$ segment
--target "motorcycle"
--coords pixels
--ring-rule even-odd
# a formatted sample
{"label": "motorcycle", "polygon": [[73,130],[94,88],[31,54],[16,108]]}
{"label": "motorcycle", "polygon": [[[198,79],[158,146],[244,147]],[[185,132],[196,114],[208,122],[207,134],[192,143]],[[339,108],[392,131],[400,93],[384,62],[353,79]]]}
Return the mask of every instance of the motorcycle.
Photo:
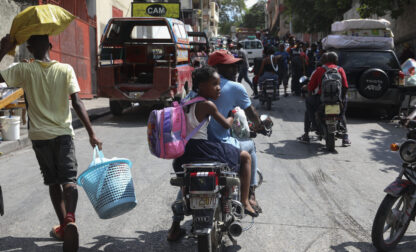
{"label": "motorcycle", "polygon": [[379,251],[387,251],[395,248],[402,238],[406,231],[411,220],[415,221],[416,209],[416,121],[414,121],[416,112],[413,112],[409,117],[399,116],[399,125],[406,127],[408,129],[407,140],[400,145],[395,143],[390,146],[392,151],[399,151],[400,156],[403,161],[402,168],[397,179],[384,189],[387,194],[381,203],[374,219],[372,229],[372,243]]}
{"label": "motorcycle", "polygon": [[[335,143],[336,139],[342,139],[344,131],[341,124],[341,107],[342,105],[340,101],[334,102],[327,102],[323,101],[319,106],[315,114],[315,118],[311,118],[316,121],[315,125],[317,126],[316,132],[320,141],[323,139],[325,140],[325,144],[328,151],[335,151]],[[309,81],[309,77],[303,75],[299,80],[301,86],[306,85]]]}
{"label": "motorcycle", "polygon": [[[211,162],[182,164],[183,172],[176,172],[176,177],[172,177],[170,181],[171,185],[181,187],[183,194],[183,202],[179,203],[184,207],[179,208],[177,207],[173,208],[176,213],[180,215],[192,215],[192,235],[197,238],[198,248],[198,252],[217,252],[222,251],[223,238],[226,234],[235,246],[237,242],[234,238],[238,237],[245,231],[249,230],[254,224],[254,217],[248,227],[243,227],[242,221],[245,217],[244,208],[241,202],[240,187],[240,181],[237,173],[230,170],[227,164],[216,162]],[[271,128],[273,124],[269,117],[261,117],[265,129],[259,133],[270,136],[272,132]],[[253,132],[251,136],[254,138],[256,133]],[[262,175],[260,179],[262,182]]]}
{"label": "motorcycle", "polygon": [[266,106],[267,110],[271,110],[272,102],[274,98],[277,94],[277,90],[276,89],[277,83],[275,80],[271,79],[267,79],[262,82],[259,83],[260,90],[259,93],[259,99],[260,103],[264,106],[266,103]]}

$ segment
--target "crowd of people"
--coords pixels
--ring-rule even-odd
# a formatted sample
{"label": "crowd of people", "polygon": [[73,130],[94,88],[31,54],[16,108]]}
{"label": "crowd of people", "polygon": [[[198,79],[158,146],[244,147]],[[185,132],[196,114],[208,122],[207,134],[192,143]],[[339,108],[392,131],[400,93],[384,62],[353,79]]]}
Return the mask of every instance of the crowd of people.
{"label": "crowd of people", "polygon": [[[317,129],[312,118],[319,105],[320,86],[322,77],[329,68],[336,68],[341,76],[343,89],[341,97],[342,109],[342,117],[341,122],[344,133],[343,138],[343,145],[347,146],[351,144],[347,132],[345,113],[347,105],[346,95],[348,87],[347,79],[344,70],[338,66],[338,55],[334,52],[327,52],[322,48],[320,43],[309,43],[297,40],[294,36],[289,36],[287,40],[283,40],[278,42],[274,40],[267,40],[262,58],[255,59],[252,71],[254,76],[252,81],[248,79],[248,67],[247,54],[241,44],[237,44],[237,52],[233,53],[243,61],[240,65],[238,82],[241,82],[243,78],[249,84],[253,91],[253,99],[258,99],[258,86],[266,80],[274,80],[276,84],[276,91],[273,99],[279,99],[279,88],[283,84],[284,97],[289,96],[289,78],[291,83],[290,90],[292,95],[297,96],[306,96],[304,93],[308,93],[305,101],[306,106],[305,119],[305,133],[297,140],[307,143],[309,142],[309,131]],[[308,85],[303,86],[299,81],[303,75],[311,79]],[[234,48],[228,48],[232,53]]]}

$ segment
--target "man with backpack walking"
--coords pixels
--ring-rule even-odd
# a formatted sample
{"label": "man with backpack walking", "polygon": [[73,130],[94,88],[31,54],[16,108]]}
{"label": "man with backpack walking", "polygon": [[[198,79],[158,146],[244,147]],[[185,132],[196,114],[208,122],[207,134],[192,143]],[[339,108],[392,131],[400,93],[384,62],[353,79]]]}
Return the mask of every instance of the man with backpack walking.
{"label": "man with backpack walking", "polygon": [[[327,52],[321,57],[322,66],[317,68],[313,73],[307,87],[308,91],[308,96],[305,101],[306,107],[304,126],[304,134],[297,139],[302,142],[309,143],[309,131],[311,131],[311,125],[315,130],[317,127],[315,121],[315,113],[321,104],[322,84],[328,78],[335,81],[338,87],[338,88],[333,91],[338,93],[334,96],[338,96],[342,104],[341,118],[341,122],[344,132],[343,140],[342,142],[343,146],[347,146],[351,144],[347,132],[345,112],[346,112],[346,97],[348,86],[346,75],[344,69],[341,67],[337,66],[338,60],[338,55],[334,52]],[[335,68],[338,71],[334,71]]]}

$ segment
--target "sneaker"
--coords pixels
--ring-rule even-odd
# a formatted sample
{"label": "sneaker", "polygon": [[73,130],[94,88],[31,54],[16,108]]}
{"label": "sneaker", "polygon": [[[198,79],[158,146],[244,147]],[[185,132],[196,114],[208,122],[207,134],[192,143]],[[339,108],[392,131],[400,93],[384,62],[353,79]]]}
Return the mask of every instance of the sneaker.
{"label": "sneaker", "polygon": [[285,92],[284,97],[288,97],[289,95],[290,94],[286,93]]}
{"label": "sneaker", "polygon": [[351,141],[347,138],[346,138],[342,140],[342,146],[347,147],[345,146],[350,146],[351,145]]}
{"label": "sneaker", "polygon": [[63,251],[66,252],[77,252],[79,247],[79,237],[77,225],[73,222],[69,222],[65,227],[64,232],[64,236]]}
{"label": "sneaker", "polygon": [[254,95],[253,99],[258,99],[260,97],[258,95]]}
{"label": "sneaker", "polygon": [[308,135],[306,134],[302,135],[302,136],[297,138],[298,141],[305,143],[309,143],[310,141],[310,139]]}

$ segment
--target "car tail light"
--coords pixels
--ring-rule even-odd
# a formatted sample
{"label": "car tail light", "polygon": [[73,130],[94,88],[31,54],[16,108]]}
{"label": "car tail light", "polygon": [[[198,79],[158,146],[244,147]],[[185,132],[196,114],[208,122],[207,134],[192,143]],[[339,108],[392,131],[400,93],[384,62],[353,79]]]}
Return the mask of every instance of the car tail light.
{"label": "car tail light", "polygon": [[217,188],[218,184],[218,177],[216,173],[214,172],[192,172],[194,173],[190,173],[190,191],[213,191]]}
{"label": "car tail light", "polygon": [[398,85],[404,86],[405,84],[405,74],[401,71],[399,71],[399,75],[398,78],[399,76],[399,81]]}

